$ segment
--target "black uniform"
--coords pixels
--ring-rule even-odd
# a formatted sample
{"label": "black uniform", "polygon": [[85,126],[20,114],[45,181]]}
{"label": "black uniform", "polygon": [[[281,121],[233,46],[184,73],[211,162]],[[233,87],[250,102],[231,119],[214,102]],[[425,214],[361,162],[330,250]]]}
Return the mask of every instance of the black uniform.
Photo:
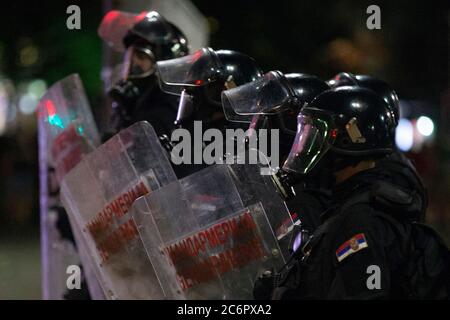
{"label": "black uniform", "polygon": [[290,212],[300,219],[303,228],[312,233],[321,223],[320,214],[326,210],[329,206],[331,201],[331,191],[321,186],[314,183],[310,183],[310,181],[306,181],[293,186],[295,196],[288,197],[285,201]]}
{"label": "black uniform", "polygon": [[[448,298],[448,262],[443,254],[446,250],[432,230],[426,227],[411,222],[421,220],[422,215],[420,199],[410,196],[415,190],[407,190],[395,181],[401,175],[395,175],[381,167],[360,172],[336,187],[333,198],[333,205],[321,215],[322,224],[313,235],[309,243],[302,247],[303,253],[297,253],[299,261],[295,261],[289,271],[284,273],[278,287],[274,292],[273,298],[288,299],[362,299],[385,298]],[[374,271],[371,266],[379,267],[380,287],[370,290],[367,284]],[[415,282],[415,279],[427,279],[427,282]]]}
{"label": "black uniform", "polygon": [[413,197],[416,206],[415,210],[420,210],[420,215],[416,217],[418,221],[423,222],[425,219],[426,210],[428,205],[428,200],[427,191],[423,184],[423,182],[411,161],[399,150],[395,150],[393,153],[379,160],[377,166],[381,167],[386,172],[388,172],[392,180],[401,187],[409,192],[410,196]]}
{"label": "black uniform", "polygon": [[160,89],[155,75],[152,75],[148,81],[145,90],[132,106],[128,106],[127,117],[116,115],[116,117],[113,121],[116,128],[125,128],[136,122],[147,120],[152,125],[159,137],[165,133],[169,138],[174,126],[174,122],[176,118],[178,107],[178,103],[179,97],[165,93]]}

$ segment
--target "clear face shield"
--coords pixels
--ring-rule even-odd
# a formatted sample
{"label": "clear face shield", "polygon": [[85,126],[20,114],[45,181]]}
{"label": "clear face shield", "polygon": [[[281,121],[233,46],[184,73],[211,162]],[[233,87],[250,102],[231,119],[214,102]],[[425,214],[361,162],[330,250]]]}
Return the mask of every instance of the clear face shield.
{"label": "clear face shield", "polygon": [[222,73],[222,67],[219,59],[211,48],[203,48],[190,55],[179,58],[161,61],[158,61],[157,66],[161,89],[166,92],[171,94],[180,95],[187,89],[192,88],[201,87],[215,81]]}
{"label": "clear face shield", "polygon": [[293,96],[292,92],[281,72],[276,71],[272,71],[265,74],[262,78],[246,84],[222,92],[222,103],[225,115],[228,121],[239,122],[251,122],[254,115],[272,115],[283,111]]}
{"label": "clear face shield", "polygon": [[156,68],[154,56],[150,49],[141,47],[131,46],[125,51],[124,62],[122,68],[122,79],[127,80],[137,79],[146,77],[154,73]]}
{"label": "clear face shield", "polygon": [[301,112],[298,117],[297,132],[289,155],[283,166],[285,171],[301,174],[307,174],[315,167],[329,149],[331,144],[330,143],[333,138],[334,131],[330,129],[330,118],[325,115],[311,115],[305,112]]}

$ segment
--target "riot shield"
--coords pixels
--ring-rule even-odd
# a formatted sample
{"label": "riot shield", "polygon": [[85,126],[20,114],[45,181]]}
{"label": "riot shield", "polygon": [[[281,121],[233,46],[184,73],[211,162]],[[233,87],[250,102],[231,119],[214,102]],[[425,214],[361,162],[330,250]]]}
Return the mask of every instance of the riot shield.
{"label": "riot shield", "polygon": [[150,297],[161,297],[159,293],[152,284],[156,281],[152,266],[147,257],[129,210],[135,199],[177,180],[168,158],[154,130],[148,122],[143,121],[124,129],[83,159],[63,180],[61,185],[62,201],[71,218],[81,231],[90,258],[94,265],[102,287],[108,299],[144,299]]}
{"label": "riot shield", "polygon": [[[77,252],[66,214],[60,202],[59,195],[59,185],[61,180],[69,170],[73,168],[82,158],[86,154],[99,144],[99,136],[81,80],[77,74],[73,74],[54,84],[41,99],[37,108],[39,145],[40,195],[41,245],[42,277],[43,299],[62,299],[67,291],[66,283],[68,275],[66,271],[69,265],[79,265],[81,258],[91,297],[95,299],[101,298],[102,294],[90,267],[85,260]],[[62,221],[66,221],[69,235],[65,234],[58,226]],[[79,253],[83,255],[83,242],[77,243]],[[78,230],[72,230],[76,239]]]}
{"label": "riot shield", "polygon": [[274,195],[274,186],[264,181],[267,177],[261,176],[258,166],[244,165],[216,165],[202,170],[136,200],[132,208],[132,214],[157,279],[153,284],[167,299],[251,299],[255,278],[264,270],[280,268],[285,262],[278,240],[283,238],[284,226],[290,226],[292,221],[284,203],[278,195]]}

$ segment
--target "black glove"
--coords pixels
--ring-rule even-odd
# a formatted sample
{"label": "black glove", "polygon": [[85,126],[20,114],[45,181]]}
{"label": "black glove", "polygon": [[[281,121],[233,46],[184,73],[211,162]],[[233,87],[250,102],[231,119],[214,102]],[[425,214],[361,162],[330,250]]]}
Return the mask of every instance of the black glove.
{"label": "black glove", "polygon": [[130,124],[131,116],[133,113],[141,93],[139,89],[135,84],[130,81],[120,81],[111,88],[108,94],[114,102],[113,103],[113,117],[112,121],[115,129],[118,130],[122,129],[126,127]]}
{"label": "black glove", "polygon": [[259,275],[255,282],[253,290],[253,296],[255,300],[270,300],[274,289],[274,285],[275,281],[273,272],[269,270],[266,271],[265,271],[260,275]]}

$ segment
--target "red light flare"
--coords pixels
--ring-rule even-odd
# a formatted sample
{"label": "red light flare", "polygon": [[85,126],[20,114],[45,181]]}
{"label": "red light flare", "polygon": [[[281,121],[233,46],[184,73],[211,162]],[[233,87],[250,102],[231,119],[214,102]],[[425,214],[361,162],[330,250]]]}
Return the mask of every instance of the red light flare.
{"label": "red light flare", "polygon": [[143,11],[138,15],[137,15],[135,19],[135,23],[137,23],[145,18],[148,13],[149,12]]}
{"label": "red light flare", "polygon": [[338,130],[337,129],[333,129],[330,134],[333,139],[336,139],[338,132]]}
{"label": "red light flare", "polygon": [[202,50],[197,50],[193,55],[192,53],[192,57],[191,61],[192,63],[197,61],[201,56],[202,58],[203,52]]}
{"label": "red light flare", "polygon": [[41,102],[36,110],[36,111],[38,118],[45,117],[50,117],[55,115],[56,113],[56,109],[54,105],[53,101],[49,100],[44,100],[46,101]]}
{"label": "red light flare", "polygon": [[102,28],[114,28],[111,30],[126,30],[130,29],[133,25],[141,20],[145,17],[145,12],[139,15],[124,14],[120,11],[116,10],[112,10],[107,13],[104,17],[101,24]]}
{"label": "red light flare", "polygon": [[56,109],[54,104],[52,100],[47,100],[45,104],[47,111],[48,116],[51,117],[55,115],[56,113]]}

